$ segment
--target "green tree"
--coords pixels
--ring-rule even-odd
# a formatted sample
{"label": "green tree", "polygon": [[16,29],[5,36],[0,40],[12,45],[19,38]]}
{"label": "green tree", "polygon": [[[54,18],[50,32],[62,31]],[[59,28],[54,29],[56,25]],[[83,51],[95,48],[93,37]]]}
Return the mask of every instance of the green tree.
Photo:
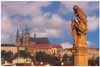
{"label": "green tree", "polygon": [[30,58],[31,54],[30,56],[30,53],[25,50],[21,50],[19,51],[15,54],[15,58],[19,57],[26,58]]}
{"label": "green tree", "polygon": [[4,61],[6,60],[6,52],[7,51],[3,50],[1,52],[1,60]]}
{"label": "green tree", "polygon": [[37,52],[35,56],[36,60],[39,61],[45,61],[46,59],[46,54],[47,53],[43,52],[39,51],[41,52]]}
{"label": "green tree", "polygon": [[36,61],[40,61],[48,63],[51,65],[56,66],[60,66],[61,62],[60,63],[60,58],[53,55],[49,55],[44,52],[37,52],[35,56]]}
{"label": "green tree", "polygon": [[2,61],[5,61],[12,62],[12,61],[14,57],[14,56],[13,52],[9,51],[7,52],[3,50],[2,49],[1,54]]}

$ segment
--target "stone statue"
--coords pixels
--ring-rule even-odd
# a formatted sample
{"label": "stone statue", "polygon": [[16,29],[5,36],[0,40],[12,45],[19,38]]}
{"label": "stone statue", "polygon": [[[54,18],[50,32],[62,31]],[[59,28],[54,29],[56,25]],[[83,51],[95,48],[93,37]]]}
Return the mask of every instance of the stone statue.
{"label": "stone statue", "polygon": [[76,20],[75,18],[73,19],[72,20],[71,26],[72,28],[72,35],[74,39],[74,45],[81,46],[78,44],[86,44],[86,40],[87,26],[87,18],[85,14],[79,6],[75,5],[73,8],[75,16],[76,16]]}

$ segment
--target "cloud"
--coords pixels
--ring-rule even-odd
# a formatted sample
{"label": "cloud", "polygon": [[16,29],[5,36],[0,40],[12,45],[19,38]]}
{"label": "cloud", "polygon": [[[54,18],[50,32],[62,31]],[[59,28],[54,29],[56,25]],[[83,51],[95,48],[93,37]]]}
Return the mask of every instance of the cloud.
{"label": "cloud", "polygon": [[56,14],[53,14],[50,21],[52,25],[57,26],[61,26],[65,23],[63,22],[67,22],[61,18],[61,17]]}
{"label": "cloud", "polygon": [[59,37],[61,33],[61,30],[55,29],[47,29],[46,32],[48,33],[48,37]]}
{"label": "cloud", "polygon": [[91,16],[93,17],[87,17],[88,23],[87,22],[88,26],[88,31],[94,31],[99,28],[99,18],[95,16]]}
{"label": "cloud", "polygon": [[91,41],[87,41],[88,48],[89,47],[96,45],[95,44],[95,43]]}
{"label": "cloud", "polygon": [[[13,29],[13,25],[11,23],[11,19],[10,21],[9,17],[5,16],[3,16],[1,21],[2,21],[1,25],[1,29],[3,30],[0,30],[4,33],[10,33],[12,30]],[[8,30],[10,31],[7,31]]]}
{"label": "cloud", "polygon": [[68,27],[70,26],[66,24],[68,23],[58,15],[54,14],[50,15],[51,16],[49,19],[49,14],[45,14],[41,16],[38,16],[32,19],[33,20],[32,23],[32,30],[33,28],[32,33],[36,32],[39,33],[43,33],[43,32],[47,34],[44,36],[51,37],[59,37],[63,34],[65,29],[67,30],[67,26]]}
{"label": "cloud", "polygon": [[32,37],[34,37],[34,34],[36,34],[36,37],[48,37],[48,34],[45,32],[34,32],[29,35]]}
{"label": "cloud", "polygon": [[18,1],[14,2],[4,2],[0,3],[2,4],[2,10],[4,14],[5,12],[9,15],[12,16],[10,15],[16,14],[20,14],[24,15],[29,14],[33,16],[36,16],[41,14],[42,12],[41,11],[41,7],[47,6],[50,5],[50,2],[29,2],[25,1],[23,2]]}
{"label": "cloud", "polygon": [[88,2],[90,1],[87,2],[83,1],[85,2],[75,1],[70,2],[72,1],[68,2],[66,2],[62,1],[61,4],[61,6],[59,10],[60,13],[64,14],[68,13],[67,14],[73,11],[73,9],[72,9],[74,5],[77,5],[81,7],[87,15],[92,15],[90,14],[95,15],[96,15],[96,11],[98,11],[99,7],[99,3],[97,2]]}
{"label": "cloud", "polygon": [[[38,34],[37,35],[37,37],[55,37],[53,38],[61,37],[65,35],[65,30],[70,34],[71,29],[70,24],[71,22],[63,18],[62,18],[60,14],[64,13],[63,12],[67,13],[72,12],[72,8],[75,3],[80,5],[81,8],[81,5],[84,10],[85,8],[86,13],[90,13],[95,14],[95,12],[93,11],[97,10],[98,6],[98,3],[97,5],[93,3],[93,8],[90,8],[91,6],[89,2],[80,2],[82,3],[78,2],[61,2],[61,4],[60,9],[56,12],[59,12],[59,14],[57,13],[53,14],[48,12],[49,13],[41,11],[42,7],[46,7],[52,4],[50,3],[52,2],[2,2],[1,5],[2,13],[1,18],[2,16],[1,20],[2,24],[2,41],[4,40],[8,40],[11,36],[9,35],[13,35],[11,39],[12,40],[11,43],[14,39],[16,34],[16,29],[19,28],[21,30],[25,28],[25,24],[26,25],[30,28],[31,28],[31,32],[30,30],[31,36],[35,37],[34,36],[34,33]],[[88,25],[89,31],[93,31],[97,29],[98,27],[97,23],[98,18],[96,17],[94,17],[88,16]],[[6,34],[4,33],[7,33],[7,37],[5,37]],[[91,22],[93,21],[94,21],[92,25]],[[90,9],[89,10],[89,11],[86,10]],[[6,20],[3,19],[7,18],[6,19]],[[66,43],[69,44],[71,43]]]}
{"label": "cloud", "polygon": [[67,42],[63,43],[60,45],[64,48],[62,49],[68,48],[72,48],[73,46],[71,43]]}
{"label": "cloud", "polygon": [[14,27],[12,23],[11,24],[11,19],[5,15],[3,15],[1,19],[2,23],[1,24],[1,43],[10,43],[10,45],[12,41],[14,43],[15,36],[14,33]]}

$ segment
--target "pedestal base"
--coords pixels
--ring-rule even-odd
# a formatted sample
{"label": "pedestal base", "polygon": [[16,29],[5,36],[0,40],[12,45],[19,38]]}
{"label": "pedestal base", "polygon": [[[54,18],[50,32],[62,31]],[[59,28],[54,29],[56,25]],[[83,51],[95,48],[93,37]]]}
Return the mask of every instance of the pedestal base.
{"label": "pedestal base", "polygon": [[84,48],[80,47],[82,48],[77,48],[75,53],[74,54],[74,65],[77,66],[88,66],[88,49],[86,48]]}

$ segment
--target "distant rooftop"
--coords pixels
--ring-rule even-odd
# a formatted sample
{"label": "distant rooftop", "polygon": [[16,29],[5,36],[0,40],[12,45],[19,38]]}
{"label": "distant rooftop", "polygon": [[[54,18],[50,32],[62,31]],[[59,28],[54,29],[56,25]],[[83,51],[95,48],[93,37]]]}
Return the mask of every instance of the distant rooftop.
{"label": "distant rooftop", "polygon": [[[62,48],[62,46],[58,44],[32,44],[34,45],[30,45],[24,46],[27,48]],[[5,46],[4,47],[6,46],[7,47],[16,47],[16,45],[12,44],[1,44],[1,47]],[[87,49],[94,50],[99,50],[99,48],[89,48]],[[66,48],[63,50],[72,50],[74,48]]]}
{"label": "distant rooftop", "polygon": [[[62,48],[62,46],[60,45],[55,44],[57,45],[54,44],[34,44],[32,45],[25,45],[26,48],[40,48],[38,49],[45,48],[47,49],[52,48]],[[3,46],[10,47],[16,47],[16,45],[10,44],[1,44],[2,48]]]}
{"label": "distant rooftop", "polygon": [[1,44],[1,46],[2,46],[13,47],[11,46],[16,47],[16,45],[12,44]]}
{"label": "distant rooftop", "polygon": [[44,49],[55,48],[62,48],[62,46],[60,45],[48,44],[37,44],[39,45],[35,44],[37,45],[27,45],[24,47],[29,48],[37,48],[41,49],[46,48]]}
{"label": "distant rooftop", "polygon": [[36,43],[37,44],[44,44],[44,43],[48,44],[49,43],[48,38],[44,37],[40,38],[30,38],[31,41]]}

